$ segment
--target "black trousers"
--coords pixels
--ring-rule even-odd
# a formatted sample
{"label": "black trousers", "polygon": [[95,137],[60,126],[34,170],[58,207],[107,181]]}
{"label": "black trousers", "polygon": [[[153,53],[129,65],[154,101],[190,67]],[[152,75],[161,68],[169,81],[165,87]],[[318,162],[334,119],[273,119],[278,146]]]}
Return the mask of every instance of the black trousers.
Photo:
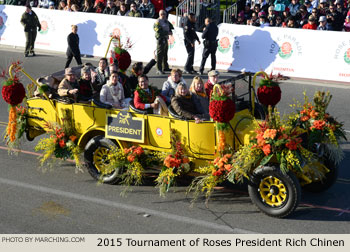
{"label": "black trousers", "polygon": [[67,60],[65,66],[65,68],[68,68],[73,58],[74,57],[78,65],[82,65],[82,63],[80,53],[75,55],[74,55],[71,53],[68,54],[67,52]]}
{"label": "black trousers", "polygon": [[[191,44],[186,41],[185,40],[185,45],[188,56],[186,62],[186,63],[184,67],[185,71],[192,71],[194,70],[193,67],[194,60],[195,48],[194,46],[192,48]],[[194,45],[194,41],[193,44]]]}
{"label": "black trousers", "polygon": [[201,72],[203,72],[206,61],[209,55],[211,55],[211,70],[215,70],[216,68],[216,57],[217,45],[216,40],[215,42],[210,44],[209,47],[204,48],[202,57],[201,64],[199,70]]}

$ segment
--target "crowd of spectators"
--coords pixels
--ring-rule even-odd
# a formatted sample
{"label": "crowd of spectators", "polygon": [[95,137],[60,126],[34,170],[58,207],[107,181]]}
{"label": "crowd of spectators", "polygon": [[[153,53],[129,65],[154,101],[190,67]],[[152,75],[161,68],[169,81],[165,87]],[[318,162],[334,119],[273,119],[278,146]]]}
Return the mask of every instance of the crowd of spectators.
{"label": "crowd of spectators", "polygon": [[272,26],[274,27],[297,28],[319,30],[344,31],[350,32],[350,0],[268,0],[237,0],[238,12],[237,18],[232,14],[232,23],[239,24],[250,25],[260,27]]}
{"label": "crowd of spectators", "polygon": [[137,17],[157,18],[159,10],[165,9],[169,12],[174,10],[181,0],[165,0],[167,1],[159,0],[110,0],[5,0],[3,4],[12,5],[25,5],[28,3],[33,7],[59,10],[77,12],[99,13],[113,15]]}

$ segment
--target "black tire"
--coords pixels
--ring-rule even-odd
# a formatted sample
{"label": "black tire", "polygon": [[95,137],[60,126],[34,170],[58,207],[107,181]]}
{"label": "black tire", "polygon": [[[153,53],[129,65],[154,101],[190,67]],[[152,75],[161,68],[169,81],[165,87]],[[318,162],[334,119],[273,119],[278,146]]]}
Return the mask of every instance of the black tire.
{"label": "black tire", "polygon": [[[254,113],[254,117],[257,119],[265,120],[266,116],[265,112],[261,104],[257,103],[255,103]],[[248,101],[241,101],[243,102],[239,102],[237,106],[237,111],[241,111],[242,110],[247,109],[251,110],[251,103]]]}
{"label": "black tire", "polygon": [[325,176],[321,181],[313,182],[304,186],[303,189],[306,191],[314,193],[318,193],[323,192],[327,190],[332,186],[334,185],[338,177],[338,166],[331,160],[327,157],[324,161],[324,165],[329,169],[329,172],[325,174]]}
{"label": "black tire", "polygon": [[269,216],[279,218],[287,217],[295,210],[299,203],[301,196],[301,189],[299,181],[293,173],[289,172],[285,174],[280,171],[280,169],[274,166],[264,166],[255,170],[248,185],[248,189],[249,195],[253,203],[264,213]]}
{"label": "black tire", "polygon": [[[106,175],[102,175],[100,171],[103,167],[103,163],[108,164],[109,160],[103,158],[107,158],[103,154],[106,153],[110,150],[112,146],[117,148],[117,145],[112,141],[108,139],[104,138],[104,136],[95,136],[88,142],[85,148],[84,154],[84,158],[87,169],[89,173],[94,179],[102,182],[108,184],[117,184],[120,180],[120,175],[123,171],[122,167],[116,169],[111,173]],[[96,165],[96,159],[98,162]]]}

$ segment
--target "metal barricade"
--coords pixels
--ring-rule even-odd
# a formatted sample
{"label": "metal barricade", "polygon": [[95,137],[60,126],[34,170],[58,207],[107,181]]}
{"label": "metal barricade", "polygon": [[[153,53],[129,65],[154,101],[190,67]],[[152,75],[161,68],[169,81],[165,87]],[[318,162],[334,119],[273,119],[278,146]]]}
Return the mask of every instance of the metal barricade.
{"label": "metal barricade", "polygon": [[237,4],[235,4],[237,3],[233,4],[225,10],[224,9],[223,18],[223,23],[232,23],[232,16],[234,16],[236,20],[237,18]]}
{"label": "metal barricade", "polygon": [[218,24],[220,20],[220,0],[185,0],[180,3],[176,9],[176,23],[179,27],[183,27],[185,17],[189,13],[194,13],[196,17],[197,21],[196,27],[197,31],[201,31],[204,26],[204,22],[205,18],[210,17],[214,22]]}

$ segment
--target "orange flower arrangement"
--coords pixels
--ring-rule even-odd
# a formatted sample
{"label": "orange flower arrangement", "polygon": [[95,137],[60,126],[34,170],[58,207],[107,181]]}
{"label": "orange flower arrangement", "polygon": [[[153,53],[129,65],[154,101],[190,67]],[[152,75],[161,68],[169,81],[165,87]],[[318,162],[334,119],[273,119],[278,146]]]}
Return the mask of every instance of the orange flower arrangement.
{"label": "orange flower arrangement", "polygon": [[188,157],[184,153],[184,149],[182,144],[180,140],[179,133],[175,130],[171,130],[171,139],[172,153],[170,154],[164,159],[162,171],[160,173],[156,181],[160,191],[160,195],[164,196],[167,191],[174,185],[176,177],[189,172],[190,170],[190,161]]}
{"label": "orange flower arrangement", "polygon": [[[331,116],[326,112],[328,106],[330,102],[332,97],[329,92],[325,92],[317,91],[314,95],[313,102],[310,102],[304,91],[304,104],[296,103],[298,104],[293,106],[301,109],[296,113],[290,117],[289,124],[293,127],[299,127],[305,130],[305,134],[309,137],[307,137],[308,142],[304,144],[307,145],[308,149],[312,149],[313,143],[329,143],[338,146],[338,142],[341,138],[346,139],[345,133],[342,128],[343,124],[339,123]],[[338,154],[333,156],[339,156]],[[332,150],[328,148],[329,151]]]}

